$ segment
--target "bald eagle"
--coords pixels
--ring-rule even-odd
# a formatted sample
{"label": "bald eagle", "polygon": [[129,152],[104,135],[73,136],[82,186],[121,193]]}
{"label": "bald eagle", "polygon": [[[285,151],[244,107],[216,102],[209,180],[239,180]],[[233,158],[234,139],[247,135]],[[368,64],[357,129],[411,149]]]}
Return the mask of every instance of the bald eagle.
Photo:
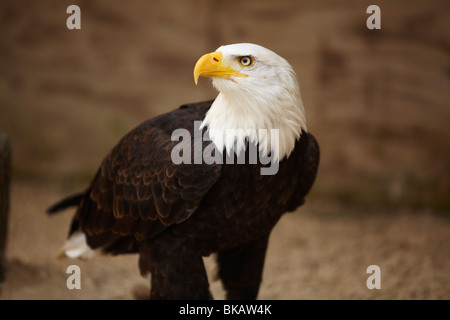
{"label": "bald eagle", "polygon": [[[216,254],[218,277],[222,280],[227,299],[257,299],[269,237],[273,228],[284,213],[296,210],[303,203],[315,180],[319,162],[319,148],[314,136],[307,131],[304,110],[295,73],[286,60],[268,49],[254,44],[243,43],[221,46],[216,51],[202,56],[194,67],[195,84],[200,77],[209,77],[219,93],[215,100],[183,105],[175,110],[145,121],[125,135],[104,159],[88,188],[83,192],[64,199],[47,210],[50,214],[72,206],[77,207],[62,253],[71,258],[91,258],[97,251],[113,254],[138,253],[139,267],[142,276],[151,275],[150,299],[212,299],[202,257]],[[264,173],[271,166],[276,169]]]}

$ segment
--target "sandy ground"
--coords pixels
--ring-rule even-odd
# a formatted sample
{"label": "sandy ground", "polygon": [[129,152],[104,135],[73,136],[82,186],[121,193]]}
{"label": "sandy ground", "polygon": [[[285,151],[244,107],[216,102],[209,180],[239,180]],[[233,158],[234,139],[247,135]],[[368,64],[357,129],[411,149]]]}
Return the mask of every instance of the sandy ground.
{"label": "sandy ground", "polygon": [[[271,237],[259,299],[450,299],[450,221],[448,217],[427,212],[393,211],[350,209],[336,205],[324,205],[320,203],[308,203],[297,212],[284,216],[274,230]],[[136,255],[113,257],[98,257],[90,261],[56,260],[56,252],[63,242],[71,217],[71,212],[50,218],[44,215],[45,207],[69,192],[62,186],[13,183],[9,240],[7,250],[7,273],[1,296],[2,299],[134,299],[133,292],[148,285],[148,280],[139,276]],[[367,277],[366,270],[369,265],[379,265],[381,272],[381,290],[369,290],[366,285]],[[77,264],[81,270],[81,290],[69,290],[66,285],[68,265]],[[211,281],[211,289],[216,299],[223,299],[224,295],[220,281],[214,280],[215,264],[212,256],[205,259]]]}

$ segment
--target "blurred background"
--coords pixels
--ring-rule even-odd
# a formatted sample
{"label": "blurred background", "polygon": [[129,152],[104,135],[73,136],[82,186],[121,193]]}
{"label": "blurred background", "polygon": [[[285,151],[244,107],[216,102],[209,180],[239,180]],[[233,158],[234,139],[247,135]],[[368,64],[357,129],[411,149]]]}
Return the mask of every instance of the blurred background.
{"label": "blurred background", "polygon": [[[135,257],[98,258],[97,262],[56,261],[55,256],[67,233],[71,212],[51,219],[44,215],[45,209],[63,196],[82,190],[90,181],[102,159],[121,137],[140,122],[186,103],[214,98],[216,94],[209,81],[202,80],[195,87],[192,74],[195,63],[200,56],[224,44],[250,42],[265,46],[287,59],[297,73],[307,117],[309,131],[315,135],[321,147],[322,158],[316,183],[304,207],[282,219],[272,235],[260,299],[382,299],[450,298],[450,34],[450,1],[331,1],[256,1],[190,0],[162,1],[60,0],[30,1],[2,0],[0,4],[0,133],[7,133],[12,145],[13,171],[7,254],[7,276],[0,299],[131,299],[135,290],[148,282],[139,276]],[[65,267],[78,263],[83,270],[83,289],[75,292],[65,287]],[[367,290],[365,269],[372,264],[380,265],[383,276],[382,290]],[[381,30],[366,29],[367,7],[373,3],[381,7]],[[74,3],[81,8],[81,30],[68,30],[66,8]],[[219,299],[222,294],[220,284],[214,282],[211,289]],[[212,259],[206,261],[212,276],[215,268]]]}

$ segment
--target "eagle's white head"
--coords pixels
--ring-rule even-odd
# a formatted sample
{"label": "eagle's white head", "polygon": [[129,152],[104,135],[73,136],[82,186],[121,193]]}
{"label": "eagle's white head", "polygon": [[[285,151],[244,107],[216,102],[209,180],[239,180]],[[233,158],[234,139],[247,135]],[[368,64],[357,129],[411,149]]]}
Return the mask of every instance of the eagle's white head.
{"label": "eagle's white head", "polygon": [[[194,70],[194,78],[196,84],[199,77],[212,77],[213,86],[218,90],[219,94],[205,117],[202,126],[208,128],[210,138],[219,150],[229,152],[233,150],[238,153],[246,147],[246,140],[255,143],[259,143],[260,152],[266,154],[269,149],[276,160],[281,160],[289,156],[295,146],[296,140],[300,138],[302,129],[306,131],[306,126],[304,109],[295,72],[291,66],[286,60],[275,53],[259,45],[247,43],[236,44],[221,46],[214,52],[202,56],[198,61]],[[278,130],[278,144],[271,138],[271,133],[274,129]]]}

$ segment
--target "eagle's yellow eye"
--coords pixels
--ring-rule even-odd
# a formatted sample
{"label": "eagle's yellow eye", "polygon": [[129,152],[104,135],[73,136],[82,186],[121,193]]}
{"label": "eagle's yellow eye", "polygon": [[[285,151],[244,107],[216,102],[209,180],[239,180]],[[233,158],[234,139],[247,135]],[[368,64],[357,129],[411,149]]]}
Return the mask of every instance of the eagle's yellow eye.
{"label": "eagle's yellow eye", "polygon": [[239,62],[242,66],[247,67],[251,66],[252,65],[254,61],[252,57],[250,56],[244,56],[239,58]]}

